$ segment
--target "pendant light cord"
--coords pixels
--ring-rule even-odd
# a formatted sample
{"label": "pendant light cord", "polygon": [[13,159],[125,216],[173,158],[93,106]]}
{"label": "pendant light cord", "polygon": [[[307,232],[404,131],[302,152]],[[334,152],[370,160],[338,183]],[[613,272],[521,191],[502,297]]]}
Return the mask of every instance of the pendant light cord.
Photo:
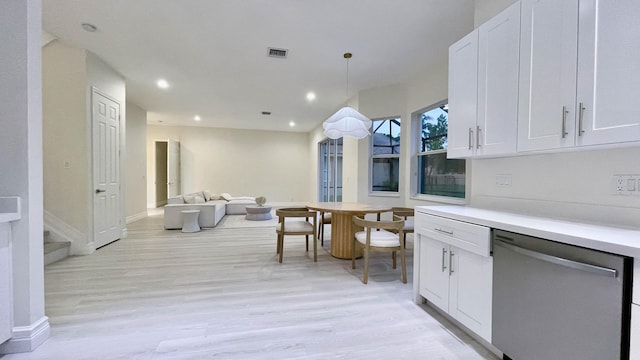
{"label": "pendant light cord", "polygon": [[352,54],[350,53],[346,53],[342,56],[347,60],[346,71],[347,69],[346,74],[346,104],[348,105],[349,94],[348,89],[349,91],[349,60],[352,56]]}

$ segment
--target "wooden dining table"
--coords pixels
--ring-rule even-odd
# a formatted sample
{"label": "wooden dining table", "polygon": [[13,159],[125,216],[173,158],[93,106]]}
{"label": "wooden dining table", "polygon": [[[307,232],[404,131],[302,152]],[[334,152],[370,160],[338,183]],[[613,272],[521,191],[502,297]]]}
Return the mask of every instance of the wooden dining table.
{"label": "wooden dining table", "polygon": [[[362,203],[334,202],[317,202],[306,204],[307,209],[323,212],[330,212],[332,217],[331,224],[331,231],[330,254],[336,258],[345,259],[351,259],[352,255],[353,239],[356,232],[363,229],[353,224],[352,217],[357,216],[362,217],[367,214],[379,214],[385,212],[391,211],[391,207],[382,205],[374,205]],[[356,257],[362,257],[362,247],[356,246]]]}

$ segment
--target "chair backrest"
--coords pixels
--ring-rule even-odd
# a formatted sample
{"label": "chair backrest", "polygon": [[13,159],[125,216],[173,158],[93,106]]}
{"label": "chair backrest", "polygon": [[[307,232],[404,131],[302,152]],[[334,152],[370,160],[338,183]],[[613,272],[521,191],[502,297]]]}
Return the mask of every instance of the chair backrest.
{"label": "chair backrest", "polygon": [[400,232],[402,231],[404,224],[404,219],[397,217],[394,218],[394,221],[384,221],[366,220],[357,216],[353,216],[353,222],[358,226],[360,226],[366,229],[375,229],[394,230]]}
{"label": "chair backrest", "polygon": [[280,209],[276,209],[276,216],[278,216],[280,220],[287,217],[294,218],[299,218],[303,217],[307,219],[311,217],[315,218],[317,212],[309,210],[306,208],[282,208]]}
{"label": "chair backrest", "polygon": [[414,215],[414,208],[400,207],[392,207],[392,212],[394,216],[398,216],[403,218],[406,219],[409,217],[413,217]]}

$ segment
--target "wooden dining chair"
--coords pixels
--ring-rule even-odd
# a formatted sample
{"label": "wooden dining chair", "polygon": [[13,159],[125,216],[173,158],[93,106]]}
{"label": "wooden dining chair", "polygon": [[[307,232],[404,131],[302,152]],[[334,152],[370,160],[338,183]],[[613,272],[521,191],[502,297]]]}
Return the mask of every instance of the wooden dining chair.
{"label": "wooden dining chair", "polygon": [[406,237],[408,233],[414,233],[414,217],[415,213],[414,208],[402,207],[392,207],[392,212],[394,217],[397,216],[405,220],[405,223],[403,229],[403,239],[404,245],[406,248]]}
{"label": "wooden dining chair", "polygon": [[331,224],[332,224],[332,217],[330,212],[326,213],[321,211],[319,214],[320,214],[318,227],[318,237],[320,238],[321,242],[321,246],[324,246],[324,225]]}
{"label": "wooden dining chair", "polygon": [[[276,251],[279,256],[279,262],[282,263],[283,259],[283,247],[284,237],[287,235],[305,235],[306,243],[306,251],[309,252],[309,236],[312,236],[313,240],[313,244],[314,262],[317,262],[317,248],[316,225],[316,221],[317,213],[304,208],[283,208],[281,209],[276,209],[276,216],[278,216],[279,222],[276,228],[277,238],[277,242]],[[295,219],[292,221],[287,221],[287,219]],[[306,218],[303,222],[301,218]]]}
{"label": "wooden dining chair", "polygon": [[[352,269],[355,269],[356,259],[356,242],[362,244],[364,256],[364,264],[363,283],[367,285],[370,254],[373,251],[392,252],[392,265],[395,270],[396,266],[396,252],[400,252],[402,272],[402,282],[407,284],[406,258],[404,242],[399,240],[403,237],[404,220],[396,216],[393,221],[377,221],[367,220],[354,216],[352,221],[356,226],[363,227],[363,231],[356,232],[353,238],[352,249]],[[372,229],[377,230],[381,231],[372,231]]]}

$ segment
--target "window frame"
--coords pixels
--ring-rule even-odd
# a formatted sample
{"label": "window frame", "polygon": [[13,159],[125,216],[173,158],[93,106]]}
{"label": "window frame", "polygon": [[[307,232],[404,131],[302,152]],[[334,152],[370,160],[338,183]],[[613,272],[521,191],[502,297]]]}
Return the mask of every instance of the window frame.
{"label": "window frame", "polygon": [[[399,138],[399,150],[398,154],[386,154],[374,155],[374,132],[375,130],[372,126],[372,131],[369,142],[369,183],[368,188],[369,192],[369,196],[390,197],[400,197],[401,177],[402,177],[401,166],[401,158],[403,146],[402,145],[403,141],[402,136],[402,121],[401,116],[389,116],[373,119],[372,120],[373,124],[377,121],[389,121],[394,120],[398,121],[400,129]],[[398,159],[398,191],[373,191],[373,167],[374,159]]]}
{"label": "window frame", "polygon": [[412,132],[411,141],[411,175],[410,184],[411,190],[409,195],[410,199],[442,203],[460,205],[465,205],[469,196],[467,183],[469,183],[468,168],[468,161],[465,159],[465,197],[461,198],[438,195],[423,194],[418,191],[419,186],[418,179],[418,171],[419,157],[431,154],[446,153],[448,149],[441,149],[421,152],[422,138],[422,132],[420,115],[424,113],[447,104],[449,99],[445,99],[431,105],[413,112],[411,116],[411,127]]}

